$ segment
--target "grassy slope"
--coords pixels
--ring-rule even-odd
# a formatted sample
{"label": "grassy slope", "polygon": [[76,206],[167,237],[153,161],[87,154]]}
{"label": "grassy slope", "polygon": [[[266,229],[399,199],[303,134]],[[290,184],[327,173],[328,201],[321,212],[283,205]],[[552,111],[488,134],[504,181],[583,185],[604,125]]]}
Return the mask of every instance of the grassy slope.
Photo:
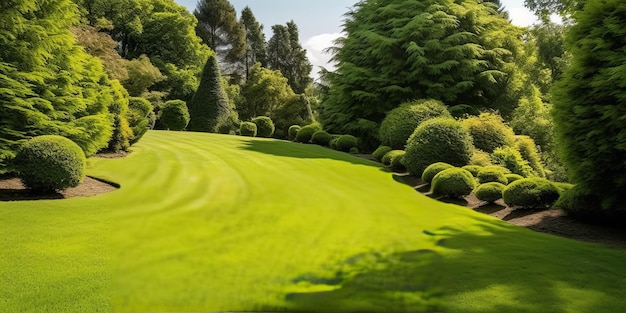
{"label": "grassy slope", "polygon": [[438,203],[413,191],[410,187],[394,182],[392,175],[380,170],[377,164],[319,147],[271,140],[191,133],[149,132],[130,156],[119,160],[91,159],[90,174],[120,182],[122,189],[96,198],[0,203],[0,308],[6,312],[29,311],[229,311],[280,310],[503,312],[626,312],[622,291],[626,285],[626,253],[528,231],[456,206]]}

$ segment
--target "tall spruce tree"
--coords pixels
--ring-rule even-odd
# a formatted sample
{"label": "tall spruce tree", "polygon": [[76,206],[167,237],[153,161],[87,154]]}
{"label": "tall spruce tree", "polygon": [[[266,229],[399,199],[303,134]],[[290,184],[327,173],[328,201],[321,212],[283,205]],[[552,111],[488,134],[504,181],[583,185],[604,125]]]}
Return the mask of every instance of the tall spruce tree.
{"label": "tall spruce tree", "polygon": [[279,70],[288,80],[289,84],[295,93],[304,93],[305,89],[312,81],[310,74],[312,66],[306,55],[306,50],[302,48],[299,42],[299,33],[297,25],[292,20],[284,25],[276,25],[272,26],[273,35],[268,42],[267,53],[267,67],[273,70]]}
{"label": "tall spruce tree", "polygon": [[228,0],[200,0],[194,12],[198,22],[196,29],[197,33],[210,48],[217,53],[219,57],[227,62],[236,62],[242,59],[245,53],[245,29],[238,23],[235,9]]}
{"label": "tall spruce tree", "polygon": [[230,116],[229,102],[225,91],[221,83],[220,72],[218,64],[215,55],[210,55],[202,74],[201,80],[197,90],[188,106],[190,113],[190,121],[188,127],[190,131],[213,132],[217,132],[220,126],[224,125],[228,120]]}
{"label": "tall spruce tree", "polygon": [[250,73],[250,69],[255,63],[260,62],[262,67],[266,65],[266,47],[265,36],[263,32],[263,26],[259,24],[250,8],[246,6],[241,13],[240,23],[246,31],[246,47],[244,59],[244,63],[246,78],[247,79]]}

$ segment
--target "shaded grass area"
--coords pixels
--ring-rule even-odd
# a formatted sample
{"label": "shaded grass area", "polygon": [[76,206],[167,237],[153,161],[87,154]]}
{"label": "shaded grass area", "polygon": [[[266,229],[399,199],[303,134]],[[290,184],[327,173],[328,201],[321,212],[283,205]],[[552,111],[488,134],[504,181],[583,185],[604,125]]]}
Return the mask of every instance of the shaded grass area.
{"label": "shaded grass area", "polygon": [[88,174],[120,183],[120,190],[94,198],[0,203],[0,282],[0,306],[8,311],[69,312],[104,311],[232,311],[505,312],[617,312],[625,310],[622,290],[626,283],[626,253],[532,232],[453,205],[440,203],[394,181],[392,174],[379,169],[378,164],[325,148],[273,140],[208,134],[150,131],[125,159],[91,159]]}

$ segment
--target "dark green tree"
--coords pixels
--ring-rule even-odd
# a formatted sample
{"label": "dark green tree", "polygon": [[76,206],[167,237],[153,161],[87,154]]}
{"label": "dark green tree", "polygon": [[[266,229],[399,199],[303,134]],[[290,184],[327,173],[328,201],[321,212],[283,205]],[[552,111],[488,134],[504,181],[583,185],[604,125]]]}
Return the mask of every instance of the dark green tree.
{"label": "dark green tree", "polygon": [[[266,115],[274,118],[278,118],[273,114],[294,96],[294,93],[289,85],[287,80],[280,72],[261,67],[260,63],[256,63],[251,69],[249,78],[241,88],[241,99],[237,106],[239,117],[243,120],[248,120],[254,117],[262,115]],[[282,127],[286,125],[279,124]]]}
{"label": "dark green tree", "polygon": [[279,70],[288,80],[288,82],[294,92],[298,94],[303,93],[312,80],[310,73],[313,67],[306,56],[306,50],[302,48],[299,42],[299,33],[297,25],[292,20],[284,25],[276,25],[272,26],[273,35],[268,42],[267,51],[267,67],[274,70]]}
{"label": "dark green tree", "polygon": [[246,46],[244,58],[244,63],[246,78],[247,79],[249,75],[250,69],[257,62],[261,63],[261,66],[265,66],[266,62],[266,47],[265,36],[263,32],[263,26],[259,24],[250,8],[246,6],[241,13],[240,23],[246,31]]}
{"label": "dark green tree", "polygon": [[238,23],[235,9],[228,0],[200,0],[194,12],[198,22],[196,29],[197,33],[209,47],[228,62],[235,62],[242,59],[245,53],[245,39],[246,39],[244,27]]}
{"label": "dark green tree", "polygon": [[600,198],[604,209],[621,209],[622,214],[626,213],[625,207],[626,173],[626,130],[624,122],[626,118],[626,73],[625,69],[626,57],[624,50],[626,46],[626,2],[619,0],[587,1],[584,10],[574,13],[576,24],[572,26],[566,37],[572,57],[572,64],[563,75],[563,79],[556,83],[553,89],[553,115],[558,138],[557,143],[560,147],[562,160],[570,172],[572,179],[584,189]]}
{"label": "dark green tree", "polygon": [[189,104],[190,120],[188,129],[192,131],[213,132],[217,132],[219,127],[227,122],[230,116],[229,103],[226,93],[220,81],[220,72],[217,60],[215,55],[211,55],[207,61],[198,89]]}

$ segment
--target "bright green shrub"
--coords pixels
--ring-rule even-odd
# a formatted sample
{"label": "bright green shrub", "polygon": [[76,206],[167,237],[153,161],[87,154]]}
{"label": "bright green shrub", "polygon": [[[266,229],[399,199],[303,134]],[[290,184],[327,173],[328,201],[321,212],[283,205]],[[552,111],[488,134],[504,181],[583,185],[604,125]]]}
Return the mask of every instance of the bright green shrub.
{"label": "bright green shrub", "polygon": [[252,137],[256,137],[257,131],[257,125],[251,122],[241,122],[241,124],[239,124],[239,133],[241,136]]}
{"label": "bright green shrub", "polygon": [[459,197],[469,195],[474,189],[476,185],[475,179],[469,171],[459,168],[450,168],[440,172],[432,179],[431,190],[435,195],[441,195],[449,197]]}
{"label": "bright green shrub", "polygon": [[557,189],[559,190],[560,194],[562,194],[570,189],[571,189],[576,185],[572,184],[563,182],[552,182]]}
{"label": "bright green shrub", "polygon": [[383,145],[389,146],[395,149],[404,149],[408,139],[414,131],[423,121],[437,117],[451,117],[445,106],[441,101],[430,99],[423,99],[409,103],[403,104],[387,113],[386,118],[382,121],[379,132],[380,138]]}
{"label": "bright green shrub", "polygon": [[86,158],[81,148],[75,143],[69,139],[55,135],[46,135],[33,138],[24,143],[14,159],[14,165],[18,175],[26,187],[32,189],[41,191],[62,190],[71,187],[77,186],[83,180],[86,166]]}
{"label": "bright green shrub", "polygon": [[515,136],[515,146],[524,160],[526,160],[533,171],[537,176],[545,178],[545,174],[543,166],[541,163],[541,158],[538,150],[533,139],[527,136]]}
{"label": "bright green shrub", "polygon": [[297,132],[296,137],[296,141],[302,143],[309,143],[313,134],[318,131],[322,130],[322,126],[318,123],[312,123],[314,124],[310,124],[303,127]]}
{"label": "bright green shrub", "polygon": [[126,114],[126,118],[131,129],[133,134],[132,140],[130,142],[131,145],[137,142],[147,131],[153,127],[153,123],[151,126],[150,115],[153,111],[152,104],[147,100],[143,98],[137,97],[130,97],[128,107],[129,109]]}
{"label": "bright green shrub", "polygon": [[503,192],[503,199],[506,204],[511,207],[536,208],[548,208],[554,204],[559,197],[559,191],[557,187],[549,181],[545,179],[537,177],[526,178],[515,181],[506,187]]}
{"label": "bright green shrub", "polygon": [[187,106],[184,101],[180,100],[168,100],[161,109],[159,113],[159,121],[162,126],[166,129],[175,131],[179,131],[184,130],[189,122],[190,118]]}
{"label": "bright green shrub", "polygon": [[516,174],[509,173],[504,175],[507,180],[507,184],[511,184],[513,182],[517,180],[523,179],[524,177],[520,175]]}
{"label": "bright green shrub", "polygon": [[130,142],[133,137],[133,132],[129,125],[127,119],[122,115],[114,115],[113,132],[109,142],[107,150],[114,152],[127,151],[130,146]]}
{"label": "bright green shrub", "polygon": [[391,158],[390,165],[392,169],[400,171],[404,171],[406,168],[404,164],[404,160],[405,152],[402,150],[398,150],[403,152],[399,153],[395,153],[397,154],[391,156]]}
{"label": "bright green shrub", "polygon": [[405,162],[408,171],[413,175],[420,176],[425,168],[429,165],[438,162],[443,162],[448,163],[454,166],[463,166],[468,164],[474,150],[471,137],[466,129],[456,120],[449,118],[436,118],[425,121],[421,124],[410,137],[407,143]]}
{"label": "bright green shrub", "polygon": [[350,147],[349,153],[352,154],[357,154],[359,153],[359,149],[356,147],[352,147],[351,149]]}
{"label": "bright green shrub", "polygon": [[267,138],[271,137],[274,132],[275,128],[274,124],[270,117],[264,116],[259,116],[254,118],[250,121],[255,124],[256,124],[257,128],[257,137],[262,137]]}
{"label": "bright green shrub", "polygon": [[478,177],[477,176],[480,170],[484,169],[483,168],[482,166],[474,165],[465,165],[467,166],[463,166],[462,168],[470,172],[474,177]]}
{"label": "bright green shrub", "polygon": [[403,156],[405,155],[405,151],[403,150],[392,150],[385,154],[381,159],[381,163],[387,166],[390,166],[392,162],[393,159],[397,157],[402,155]]}
{"label": "bright green shrub", "polygon": [[321,130],[314,133],[311,138],[311,142],[318,145],[324,146],[328,146],[330,141],[332,137],[328,132]]}
{"label": "bright green shrub", "polygon": [[288,130],[288,140],[293,141],[295,141],[297,132],[301,129],[301,126],[299,125],[291,125]]}
{"label": "bright green shrub", "polygon": [[491,158],[490,154],[478,149],[474,149],[471,156],[469,164],[472,165],[483,166],[488,166],[492,165]]}
{"label": "bright green shrub", "polygon": [[529,165],[527,161],[523,159],[519,151],[512,147],[504,147],[495,149],[491,156],[492,162],[495,164],[500,165],[509,169],[512,173],[520,175],[526,177],[534,176],[534,171]]}
{"label": "bright green shrub", "polygon": [[512,129],[506,125],[500,116],[494,113],[482,113],[478,116],[471,116],[462,121],[464,127],[468,130],[472,137],[474,145],[476,148],[489,153],[493,152],[497,148],[514,144],[514,133]]}
{"label": "bright green shrub", "polygon": [[479,183],[482,184],[490,182],[497,182],[505,185],[509,182],[508,181],[504,173],[500,170],[493,168],[482,168],[484,169],[480,170],[477,176],[478,180]]}
{"label": "bright green shrub", "polygon": [[506,174],[510,174],[511,172],[509,169],[500,165],[488,165],[490,166],[485,166],[482,168],[486,169],[499,171],[506,175]]}
{"label": "bright green shrub", "polygon": [[88,157],[94,155],[99,151],[107,147],[110,139],[113,134],[113,124],[110,118],[105,115],[90,115],[78,119],[70,123],[71,128],[67,128],[66,132],[62,133],[63,136],[73,141],[80,146],[84,153]]}
{"label": "bright green shrub", "polygon": [[336,144],[336,148],[337,150],[347,152],[354,147],[357,147],[358,143],[357,138],[351,135],[342,135],[337,139]]}
{"label": "bright green shrub", "polygon": [[383,156],[390,151],[394,149],[390,148],[392,147],[381,145],[372,153],[372,155],[376,160],[381,161]]}
{"label": "bright green shrub", "polygon": [[474,191],[475,195],[479,200],[486,201],[492,203],[501,198],[503,191],[507,186],[498,182],[489,182],[484,184],[479,185]]}
{"label": "bright green shrub", "polygon": [[454,166],[444,162],[437,162],[428,166],[423,172],[421,177],[423,181],[427,183],[431,183],[435,175],[444,170],[449,168],[453,168]]}

